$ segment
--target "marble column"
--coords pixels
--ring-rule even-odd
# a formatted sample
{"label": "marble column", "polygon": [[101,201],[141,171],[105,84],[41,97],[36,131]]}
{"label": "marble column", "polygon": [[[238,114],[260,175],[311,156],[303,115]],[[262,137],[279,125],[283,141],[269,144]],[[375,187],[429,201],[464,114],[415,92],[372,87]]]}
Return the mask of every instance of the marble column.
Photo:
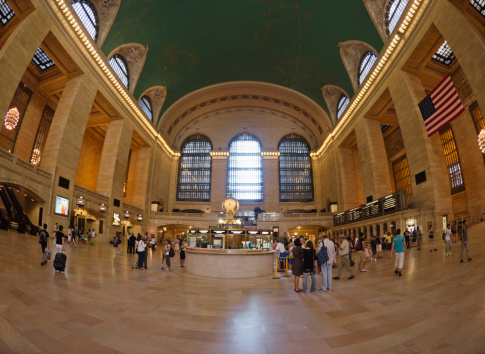
{"label": "marble column", "polygon": [[173,209],[175,205],[176,199],[178,179],[179,156],[178,155],[174,155],[171,160],[169,176],[168,202],[167,207],[167,212],[172,212]]}
{"label": "marble column", "polygon": [[228,152],[225,154],[221,154],[221,155],[213,153],[212,156],[212,162],[211,185],[211,209],[217,211],[222,210],[222,201],[226,198],[227,182],[227,174]]}
{"label": "marble column", "polygon": [[279,206],[279,179],[278,158],[278,154],[274,155],[263,155],[263,188],[264,194],[263,201],[263,205],[262,209],[268,212],[274,212],[279,211],[278,204]]}

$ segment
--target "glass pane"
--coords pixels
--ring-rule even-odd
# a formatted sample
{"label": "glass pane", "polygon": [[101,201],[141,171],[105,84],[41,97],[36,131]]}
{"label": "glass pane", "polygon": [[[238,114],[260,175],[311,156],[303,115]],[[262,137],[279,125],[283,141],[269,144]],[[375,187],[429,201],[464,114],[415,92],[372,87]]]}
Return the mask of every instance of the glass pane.
{"label": "glass pane", "polygon": [[98,34],[98,23],[93,6],[89,1],[85,0],[72,0],[71,4],[77,15],[88,32],[91,37],[96,41]]}
{"label": "glass pane", "polygon": [[386,16],[386,26],[387,34],[389,35],[393,32],[399,21],[408,3],[408,0],[391,0],[388,5]]}
{"label": "glass pane", "polygon": [[362,56],[361,61],[359,66],[358,79],[358,84],[359,86],[363,83],[373,66],[377,58],[372,52],[368,51]]}

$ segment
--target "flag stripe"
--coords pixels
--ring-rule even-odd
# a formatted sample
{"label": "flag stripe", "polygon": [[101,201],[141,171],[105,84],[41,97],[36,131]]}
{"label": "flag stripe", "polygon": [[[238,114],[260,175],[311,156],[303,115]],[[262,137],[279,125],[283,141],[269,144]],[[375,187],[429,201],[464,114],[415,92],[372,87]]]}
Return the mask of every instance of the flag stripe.
{"label": "flag stripe", "polygon": [[443,79],[420,104],[420,109],[423,115],[425,127],[429,136],[431,136],[443,127],[448,124],[465,111],[464,107],[454,86],[450,76],[448,73]]}

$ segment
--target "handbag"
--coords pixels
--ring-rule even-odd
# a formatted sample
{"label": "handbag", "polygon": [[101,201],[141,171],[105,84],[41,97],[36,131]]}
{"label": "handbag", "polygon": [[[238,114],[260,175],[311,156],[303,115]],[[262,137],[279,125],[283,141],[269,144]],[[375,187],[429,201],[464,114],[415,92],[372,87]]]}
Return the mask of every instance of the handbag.
{"label": "handbag", "polygon": [[49,260],[51,259],[51,255],[52,251],[50,249],[46,248],[44,254],[44,258],[45,260]]}

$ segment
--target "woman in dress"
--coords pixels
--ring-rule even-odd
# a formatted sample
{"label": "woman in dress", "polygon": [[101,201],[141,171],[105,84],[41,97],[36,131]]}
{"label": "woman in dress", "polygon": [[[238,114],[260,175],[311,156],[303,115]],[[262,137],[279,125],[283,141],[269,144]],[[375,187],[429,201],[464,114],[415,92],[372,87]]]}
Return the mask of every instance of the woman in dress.
{"label": "woman in dress", "polygon": [[292,273],[294,277],[294,291],[296,292],[300,292],[303,290],[299,288],[299,278],[303,273],[303,260],[301,242],[298,238],[294,242],[294,246],[291,252],[292,254],[293,265],[292,269]]}
{"label": "woman in dress", "polygon": [[303,285],[303,293],[307,293],[307,282],[308,276],[311,276],[312,283],[310,292],[312,293],[316,292],[316,281],[315,270],[317,259],[315,250],[313,244],[311,240],[308,240],[303,249],[303,270],[304,274]]}

